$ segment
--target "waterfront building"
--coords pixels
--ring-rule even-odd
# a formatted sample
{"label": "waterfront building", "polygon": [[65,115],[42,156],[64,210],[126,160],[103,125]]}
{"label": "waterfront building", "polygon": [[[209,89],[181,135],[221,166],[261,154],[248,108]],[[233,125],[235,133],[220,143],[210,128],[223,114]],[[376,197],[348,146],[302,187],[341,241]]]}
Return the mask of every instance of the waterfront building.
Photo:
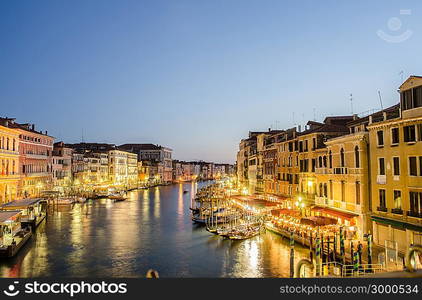
{"label": "waterfront building", "polygon": [[72,175],[72,159],[73,149],[67,146],[62,142],[58,142],[53,145],[52,169],[53,177],[53,189],[63,193],[69,192],[71,188],[73,180]]}
{"label": "waterfront building", "polygon": [[[239,184],[249,192],[247,193],[255,193],[264,192],[263,172],[264,172],[263,162],[264,140],[266,136],[278,132],[270,130],[267,132],[249,132],[248,139],[242,139],[239,145],[239,150],[237,154],[236,166],[237,168],[236,172]],[[252,176],[250,181],[248,176]]]}
{"label": "waterfront building", "polygon": [[40,195],[42,191],[52,189],[52,157],[54,137],[48,135],[47,131],[43,132],[35,130],[35,125],[27,124],[22,124],[16,123],[14,119],[9,119],[8,123],[8,127],[16,130],[19,134],[19,171],[21,175],[20,186],[20,192],[22,197],[31,197]]}
{"label": "waterfront building", "polygon": [[119,150],[120,149],[138,154],[138,161],[148,161],[152,163],[149,165],[159,164],[155,167],[159,173],[160,179],[163,183],[171,183],[173,178],[172,159],[172,149],[165,147],[157,145],[151,144],[124,144],[119,146]]}
{"label": "waterfront building", "polygon": [[299,191],[299,168],[298,149],[297,136],[298,134],[296,126],[284,131],[279,137],[277,146],[278,166],[279,179],[278,182],[280,195],[285,197],[287,199],[285,207],[294,207],[294,197]]}
{"label": "waterfront building", "polygon": [[[108,152],[109,179],[112,184],[116,186],[125,187],[129,187],[130,184],[134,185],[137,180],[138,175],[137,168],[137,162],[134,166],[133,160],[136,155],[136,162],[137,160],[137,155],[133,153],[121,150],[114,149],[109,151]],[[129,161],[131,166],[129,167]]]}
{"label": "waterfront building", "polygon": [[178,160],[174,160],[172,161],[173,177],[173,182],[179,182],[183,181],[183,175],[182,162],[181,162]]}
{"label": "waterfront building", "polygon": [[369,142],[368,133],[366,129],[366,124],[368,117],[364,118],[359,118],[355,115],[353,120],[347,123],[350,133],[325,140],[326,147],[320,147],[317,157],[315,172],[316,195],[315,200],[316,206],[312,209],[319,215],[323,215],[337,219],[337,224],[344,226],[347,236],[351,238],[357,238],[362,239],[363,235],[371,231],[370,220],[368,149]]}
{"label": "waterfront building", "polygon": [[127,184],[128,188],[134,188],[138,187],[138,154],[134,153],[127,152]]}
{"label": "waterfront building", "polygon": [[377,245],[390,247],[394,249],[396,244],[399,252],[405,252],[411,244],[422,244],[422,77],[416,76],[411,76],[399,87],[400,99],[400,107],[392,111],[385,111],[381,114],[374,116],[370,116],[368,125],[370,146],[370,154],[372,218],[374,241]]}
{"label": "waterfront building", "polygon": [[[298,154],[297,158],[299,167],[299,179],[298,184],[299,190],[296,196],[295,205],[300,207],[307,214],[311,214],[311,210],[318,210],[318,207],[314,208],[317,187],[316,174],[316,169],[320,156],[323,164],[326,148],[324,141],[347,134],[349,130],[346,125],[349,122],[353,120],[353,116],[333,116],[325,118],[322,123],[310,121],[306,124],[304,131],[298,132],[297,141],[297,148]],[[328,167],[333,168],[333,164]],[[341,165],[345,165],[343,161]]]}
{"label": "waterfront building", "polygon": [[9,128],[9,122],[13,122],[15,119],[0,118],[0,204],[6,203],[11,201],[18,197],[19,191],[20,174],[19,169],[19,131],[13,128]]}

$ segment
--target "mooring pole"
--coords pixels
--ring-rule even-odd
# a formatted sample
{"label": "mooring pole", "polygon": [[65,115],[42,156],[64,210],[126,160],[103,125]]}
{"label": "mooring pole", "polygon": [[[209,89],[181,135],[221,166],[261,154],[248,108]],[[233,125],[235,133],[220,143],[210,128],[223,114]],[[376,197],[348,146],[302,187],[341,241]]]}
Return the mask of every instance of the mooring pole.
{"label": "mooring pole", "polygon": [[334,263],[336,261],[337,251],[337,232],[334,233],[333,250],[333,259]]}
{"label": "mooring pole", "polygon": [[363,246],[361,242],[359,240],[357,248],[358,257],[359,265],[362,265],[362,258]]}
{"label": "mooring pole", "polygon": [[351,258],[351,262],[353,265],[354,255],[354,249],[353,240],[351,240],[350,243],[350,250]]}
{"label": "mooring pole", "polygon": [[370,270],[372,270],[372,266],[371,268],[372,262],[372,234],[368,233],[367,238],[367,256],[368,254],[367,260],[368,260],[367,262],[370,267]]}
{"label": "mooring pole", "polygon": [[318,237],[316,237],[316,275],[317,277],[321,275],[321,245],[320,238]]}
{"label": "mooring pole", "polygon": [[290,278],[294,278],[294,234],[292,230],[290,233]]}
{"label": "mooring pole", "polygon": [[346,263],[345,256],[345,247],[344,242],[343,227],[340,227],[340,254],[342,261],[343,265],[347,264]]}

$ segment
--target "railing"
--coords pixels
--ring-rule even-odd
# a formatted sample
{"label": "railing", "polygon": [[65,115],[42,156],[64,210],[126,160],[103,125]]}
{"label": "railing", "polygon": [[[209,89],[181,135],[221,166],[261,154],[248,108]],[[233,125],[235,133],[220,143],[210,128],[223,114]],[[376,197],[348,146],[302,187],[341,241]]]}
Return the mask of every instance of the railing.
{"label": "railing", "polygon": [[338,168],[334,168],[334,174],[348,174],[348,168],[346,167],[336,167]]}
{"label": "railing", "polygon": [[418,218],[422,218],[422,212],[408,211],[407,214],[407,216]]}
{"label": "railing", "polygon": [[383,265],[381,264],[362,264],[357,266],[351,265],[343,265],[342,268],[341,276],[344,277],[360,277],[365,276],[369,274],[373,274],[382,273],[386,271]]}
{"label": "railing", "polygon": [[403,210],[398,208],[393,208],[392,210],[391,208],[391,213],[396,214],[402,215],[403,214]]}
{"label": "railing", "polygon": [[387,212],[388,211],[387,207],[377,207],[377,211],[383,212]]}
{"label": "railing", "polygon": [[331,168],[316,168],[315,171],[316,174],[331,174],[333,173],[333,169]]}

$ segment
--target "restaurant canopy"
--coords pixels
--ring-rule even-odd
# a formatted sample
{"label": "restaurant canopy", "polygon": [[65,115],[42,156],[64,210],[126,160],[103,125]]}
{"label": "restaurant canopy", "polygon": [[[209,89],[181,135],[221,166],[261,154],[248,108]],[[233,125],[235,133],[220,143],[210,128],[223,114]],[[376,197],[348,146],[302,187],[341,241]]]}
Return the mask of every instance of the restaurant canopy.
{"label": "restaurant canopy", "polygon": [[271,210],[271,215],[275,217],[279,217],[284,215],[298,217],[296,216],[300,216],[300,211],[296,210],[288,209],[273,209],[275,210]]}
{"label": "restaurant canopy", "polygon": [[312,208],[312,211],[321,213],[326,215],[330,217],[339,218],[345,220],[350,220],[359,215],[336,210],[328,208],[318,207],[320,206],[316,206]]}
{"label": "restaurant canopy", "polygon": [[318,226],[324,226],[337,224],[337,220],[329,217],[319,216],[310,216],[312,217],[307,217],[301,218],[300,223],[305,225]]}

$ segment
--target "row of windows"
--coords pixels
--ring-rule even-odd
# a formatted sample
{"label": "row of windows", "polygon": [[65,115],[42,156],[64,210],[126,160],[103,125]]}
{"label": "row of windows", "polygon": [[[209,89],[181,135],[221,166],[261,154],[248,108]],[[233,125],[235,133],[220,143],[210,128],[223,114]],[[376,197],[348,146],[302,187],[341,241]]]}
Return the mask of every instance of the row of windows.
{"label": "row of windows", "polygon": [[30,141],[32,142],[39,143],[51,146],[53,142],[51,140],[47,139],[42,139],[37,137],[22,135],[22,134],[18,136],[22,140]]}
{"label": "row of windows", "polygon": [[12,175],[16,174],[16,163],[13,159],[10,163],[10,160],[6,160],[2,159],[0,165],[0,174],[3,175]]}
{"label": "row of windows", "polygon": [[422,107],[422,87],[418,87],[402,92],[401,95],[401,105],[403,110],[411,109],[415,108]]}
{"label": "row of windows", "polygon": [[17,144],[15,139],[11,140],[8,136],[6,139],[3,135],[2,138],[0,140],[0,149],[6,150],[17,151]]}
{"label": "row of windows", "polygon": [[[409,191],[409,199],[410,209],[408,215],[421,217],[422,213],[422,192]],[[393,201],[394,206],[391,212],[401,213],[402,207],[402,195],[400,190],[393,190]],[[387,211],[386,198],[386,189],[379,189],[379,204],[378,211]]]}
{"label": "row of windows", "polygon": [[[361,205],[361,183],[357,180],[354,185],[355,187],[355,200],[357,205]],[[320,197],[324,197],[328,198],[328,194],[327,183],[319,183],[319,187],[318,194]],[[345,202],[346,194],[346,186],[345,188],[346,183],[345,181],[341,181],[340,183],[341,193],[340,193],[342,202]],[[329,182],[329,190],[330,194],[329,197],[330,199],[334,199],[334,195],[333,182],[331,179]]]}
{"label": "row of windows", "polygon": [[[413,176],[422,176],[422,156],[417,157],[415,156],[412,156],[408,157],[408,171],[409,169],[408,175]],[[392,173],[395,177],[401,174],[400,158],[398,157],[393,157],[393,162],[392,166],[393,166]],[[385,158],[381,157],[382,158],[378,158],[378,175],[386,175]]]}
{"label": "row of windows", "polygon": [[[403,142],[410,143],[418,141],[422,141],[422,124],[416,124],[418,125],[414,125],[404,126],[402,132],[403,130]],[[398,127],[393,127],[395,128],[391,128],[391,140],[390,142],[392,146],[398,145],[400,142],[400,132]],[[377,144],[380,148],[381,147],[385,145],[384,130],[378,130],[377,133]]]}

